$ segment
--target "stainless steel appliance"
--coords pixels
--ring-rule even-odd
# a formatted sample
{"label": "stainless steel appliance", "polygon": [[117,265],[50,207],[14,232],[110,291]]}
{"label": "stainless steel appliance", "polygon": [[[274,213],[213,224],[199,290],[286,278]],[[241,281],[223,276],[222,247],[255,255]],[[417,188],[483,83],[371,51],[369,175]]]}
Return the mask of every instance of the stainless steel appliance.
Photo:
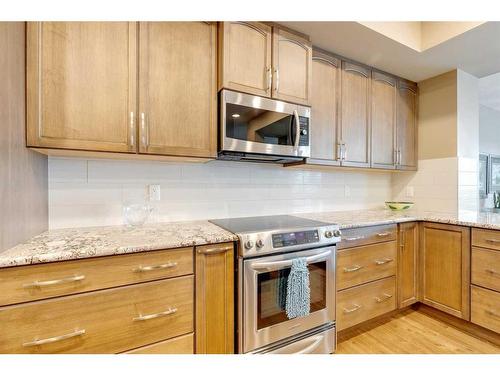
{"label": "stainless steel appliance", "polygon": [[222,89],[220,93],[220,131],[219,158],[228,160],[286,163],[299,161],[306,157],[310,157],[310,108],[276,100]]}
{"label": "stainless steel appliance", "polygon": [[[240,353],[332,353],[335,349],[335,273],[336,243],[340,241],[341,234],[337,225],[286,215],[254,217],[214,220],[210,221],[236,234],[239,238],[238,267],[238,347]],[[308,264],[311,295],[310,315],[288,320],[284,307],[279,298],[279,283],[286,281],[294,258],[304,257]]]}

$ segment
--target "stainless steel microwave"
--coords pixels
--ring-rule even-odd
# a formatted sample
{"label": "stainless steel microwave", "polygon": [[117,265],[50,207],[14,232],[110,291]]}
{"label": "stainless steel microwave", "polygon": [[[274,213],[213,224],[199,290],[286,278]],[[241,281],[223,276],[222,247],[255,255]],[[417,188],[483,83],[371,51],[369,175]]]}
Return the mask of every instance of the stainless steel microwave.
{"label": "stainless steel microwave", "polygon": [[219,158],[229,160],[287,163],[299,161],[310,156],[310,108],[276,100],[222,89],[220,93],[220,129]]}

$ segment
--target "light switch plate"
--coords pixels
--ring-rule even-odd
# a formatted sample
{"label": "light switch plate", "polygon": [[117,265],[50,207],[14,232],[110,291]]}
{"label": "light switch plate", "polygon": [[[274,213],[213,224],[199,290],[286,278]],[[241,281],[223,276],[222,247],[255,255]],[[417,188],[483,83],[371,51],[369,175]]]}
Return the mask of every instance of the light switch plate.
{"label": "light switch plate", "polygon": [[411,198],[415,197],[414,196],[414,187],[412,186],[407,186],[406,189],[406,197]]}
{"label": "light switch plate", "polygon": [[159,201],[161,196],[160,193],[160,185],[158,184],[151,184],[153,185],[148,185],[149,193],[149,200],[152,201]]}
{"label": "light switch plate", "polygon": [[349,185],[345,185],[344,191],[344,195],[346,198],[350,197],[351,193],[350,187]]}

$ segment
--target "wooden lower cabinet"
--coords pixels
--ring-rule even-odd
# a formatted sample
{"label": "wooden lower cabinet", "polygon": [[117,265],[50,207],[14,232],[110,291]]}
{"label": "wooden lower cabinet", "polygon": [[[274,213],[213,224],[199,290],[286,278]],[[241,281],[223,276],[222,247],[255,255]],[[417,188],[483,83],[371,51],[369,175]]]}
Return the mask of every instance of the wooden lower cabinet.
{"label": "wooden lower cabinet", "polygon": [[412,223],[401,223],[399,229],[398,264],[398,276],[397,280],[398,288],[398,308],[402,308],[410,305],[418,301],[418,270],[419,252],[418,248],[419,234],[419,225],[416,221]]}
{"label": "wooden lower cabinet", "polygon": [[396,278],[393,276],[387,278],[358,286],[341,291],[337,293],[337,303],[336,314],[338,331],[348,328],[357,324],[378,316],[396,309],[396,300],[395,296],[396,288]]}
{"label": "wooden lower cabinet", "polygon": [[421,302],[458,317],[468,320],[470,315],[470,228],[453,225],[430,223],[425,222],[421,224],[420,239],[420,268]]}
{"label": "wooden lower cabinet", "polygon": [[500,293],[473,285],[471,288],[471,321],[474,323],[489,329],[500,334]]}
{"label": "wooden lower cabinet", "polygon": [[207,354],[230,354],[234,352],[234,244],[229,242],[224,244],[208,245],[196,247],[196,353]]}
{"label": "wooden lower cabinet", "polygon": [[183,336],[177,337],[164,341],[129,351],[125,352],[125,354],[194,354],[194,334],[191,333]]}
{"label": "wooden lower cabinet", "polygon": [[194,278],[193,275],[146,283],[71,296],[56,298],[38,302],[17,305],[0,309],[0,353],[117,353],[192,332],[194,328],[193,309]]}

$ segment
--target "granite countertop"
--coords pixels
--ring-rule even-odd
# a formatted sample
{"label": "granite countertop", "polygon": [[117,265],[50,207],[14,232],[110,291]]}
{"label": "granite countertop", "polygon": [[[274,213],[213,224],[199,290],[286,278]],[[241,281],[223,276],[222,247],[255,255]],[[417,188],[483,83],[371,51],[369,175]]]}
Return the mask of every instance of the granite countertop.
{"label": "granite countertop", "polygon": [[238,240],[235,235],[207,221],[195,221],[191,222],[177,222],[152,224],[134,228],[123,226],[93,227],[50,230],[34,237],[30,240],[0,253],[0,268],[14,266],[96,257],[139,252],[151,250],[165,249],[225,242]]}
{"label": "granite countertop", "polygon": [[[238,240],[237,236],[207,221],[180,222],[151,224],[136,228],[129,228],[125,226],[117,226],[61,229],[48,231],[41,234],[24,243],[7,250],[0,252],[0,268],[5,267],[69,260],[181,247],[225,242]],[[416,221],[425,221],[474,227],[500,230],[500,214],[489,212],[463,211],[455,215],[413,211],[396,212],[385,209],[370,210],[347,211],[293,214],[297,216],[332,223],[338,223],[342,229],[358,227]]]}

